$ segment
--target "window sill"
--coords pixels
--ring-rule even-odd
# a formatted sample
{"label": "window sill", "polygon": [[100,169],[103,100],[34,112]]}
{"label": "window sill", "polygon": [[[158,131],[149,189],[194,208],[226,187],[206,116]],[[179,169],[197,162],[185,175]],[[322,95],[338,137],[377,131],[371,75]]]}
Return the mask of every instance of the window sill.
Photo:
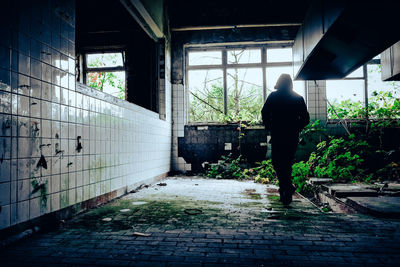
{"label": "window sill", "polygon": [[[236,128],[239,124],[238,122],[230,123],[209,122],[208,122],[191,122],[186,125],[188,126],[200,126],[198,127],[207,126],[236,126]],[[245,129],[265,129],[264,125],[260,124],[255,124],[257,125],[246,125]]]}
{"label": "window sill", "polygon": [[149,110],[133,103],[126,101],[128,100],[123,100],[111,95],[90,87],[82,83],[78,82],[76,82],[76,91],[85,95],[95,98],[120,107],[139,112],[144,112],[160,120],[164,121],[166,120],[161,119],[159,113]]}

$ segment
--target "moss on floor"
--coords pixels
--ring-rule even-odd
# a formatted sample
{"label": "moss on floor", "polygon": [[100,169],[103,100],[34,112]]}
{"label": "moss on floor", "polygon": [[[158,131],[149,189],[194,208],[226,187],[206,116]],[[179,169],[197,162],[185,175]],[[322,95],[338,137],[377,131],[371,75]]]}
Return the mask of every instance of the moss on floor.
{"label": "moss on floor", "polygon": [[[125,230],[135,228],[142,226],[161,226],[165,228],[171,227],[172,228],[186,227],[200,223],[215,223],[219,217],[225,219],[233,215],[224,214],[222,209],[214,207],[221,202],[214,202],[191,200],[193,201],[178,199],[171,200],[125,199],[121,199],[97,208],[79,216],[70,222],[70,226],[77,229],[84,229],[96,231],[110,231]],[[133,205],[132,202],[143,201],[148,203],[141,205]],[[120,212],[125,209],[130,209],[123,212]],[[104,221],[105,218],[111,221]],[[220,222],[223,224],[223,220]]]}
{"label": "moss on floor", "polygon": [[265,203],[261,202],[242,202],[244,203],[233,204],[234,207],[240,208],[257,207],[261,207],[265,206]]}
{"label": "moss on floor", "polygon": [[256,200],[262,199],[261,195],[258,192],[257,194],[255,189],[247,189],[243,192],[248,198]]}
{"label": "moss on floor", "polygon": [[279,201],[280,200],[280,196],[278,195],[268,195],[268,199],[271,200],[275,200]]}

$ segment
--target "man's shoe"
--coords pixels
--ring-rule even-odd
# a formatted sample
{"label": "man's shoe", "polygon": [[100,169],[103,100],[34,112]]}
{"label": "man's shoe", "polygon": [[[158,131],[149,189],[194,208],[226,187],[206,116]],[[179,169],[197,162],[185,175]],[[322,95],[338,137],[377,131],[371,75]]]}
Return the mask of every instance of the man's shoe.
{"label": "man's shoe", "polygon": [[280,194],[280,199],[284,206],[288,206],[292,201],[292,196],[296,189],[293,185],[290,185],[290,187],[286,189],[282,190],[282,189],[279,190]]}
{"label": "man's shoe", "polygon": [[286,189],[281,196],[281,201],[284,206],[288,206],[292,201],[292,196]]}

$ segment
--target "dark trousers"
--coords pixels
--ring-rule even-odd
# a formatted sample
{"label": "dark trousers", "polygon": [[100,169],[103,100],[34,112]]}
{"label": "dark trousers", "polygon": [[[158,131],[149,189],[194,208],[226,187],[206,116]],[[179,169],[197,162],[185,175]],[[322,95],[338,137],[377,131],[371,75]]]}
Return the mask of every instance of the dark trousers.
{"label": "dark trousers", "polygon": [[298,143],[298,136],[285,137],[282,136],[278,137],[272,137],[272,163],[277,175],[279,181],[280,189],[283,190],[290,188],[292,185],[292,179],[291,174],[292,170],[292,166]]}

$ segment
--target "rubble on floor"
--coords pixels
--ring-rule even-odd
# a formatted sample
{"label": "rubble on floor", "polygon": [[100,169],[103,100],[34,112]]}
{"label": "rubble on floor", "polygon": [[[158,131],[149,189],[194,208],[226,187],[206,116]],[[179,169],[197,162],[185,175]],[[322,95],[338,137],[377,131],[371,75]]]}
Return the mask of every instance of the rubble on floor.
{"label": "rubble on floor", "polygon": [[326,178],[311,178],[308,183],[317,188],[318,188],[317,197],[321,204],[327,204],[332,210],[336,212],[349,214],[359,212],[370,215],[387,218],[400,218],[400,184],[394,183],[382,183],[368,184],[364,183],[354,184],[348,184],[332,183],[332,179]]}

